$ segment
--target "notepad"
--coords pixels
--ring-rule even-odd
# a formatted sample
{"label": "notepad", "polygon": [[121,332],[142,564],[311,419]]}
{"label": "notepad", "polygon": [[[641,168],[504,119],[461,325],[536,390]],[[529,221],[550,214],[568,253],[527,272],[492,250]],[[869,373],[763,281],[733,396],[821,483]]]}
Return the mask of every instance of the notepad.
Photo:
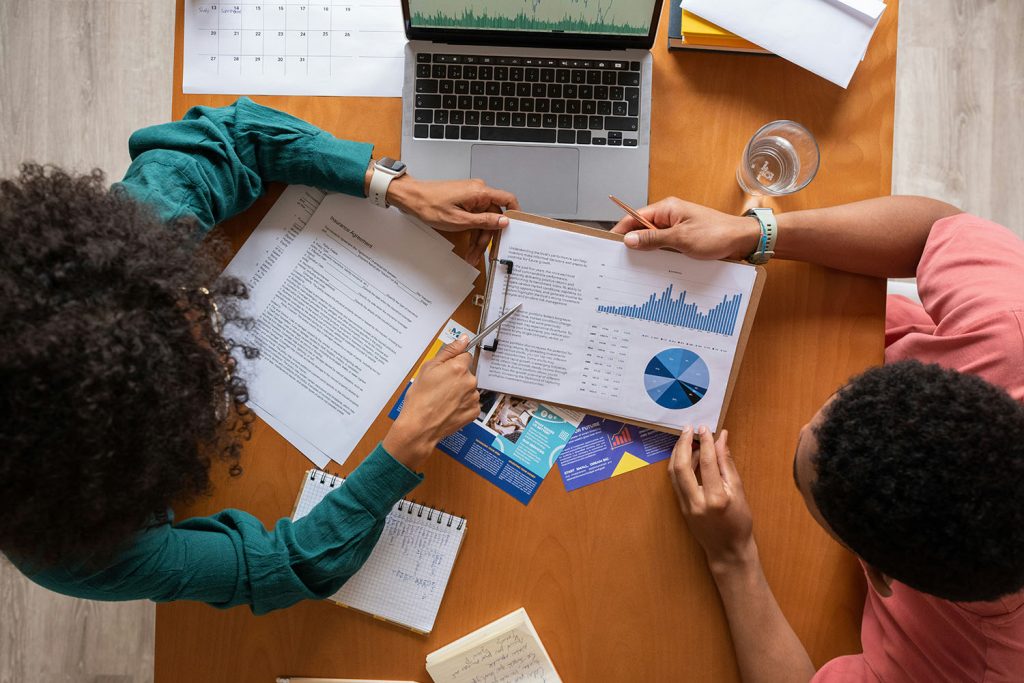
{"label": "notepad", "polygon": [[[329,600],[424,634],[429,634],[433,627],[448,581],[466,529],[466,519],[412,501],[400,500],[387,517],[379,540],[365,563]],[[334,489],[344,485],[344,479],[319,470],[308,470],[292,518],[301,518]]]}
{"label": "notepad", "polygon": [[426,670],[435,683],[516,683],[528,681],[532,683],[559,683],[561,680],[525,609],[521,608],[428,655],[426,659]]}

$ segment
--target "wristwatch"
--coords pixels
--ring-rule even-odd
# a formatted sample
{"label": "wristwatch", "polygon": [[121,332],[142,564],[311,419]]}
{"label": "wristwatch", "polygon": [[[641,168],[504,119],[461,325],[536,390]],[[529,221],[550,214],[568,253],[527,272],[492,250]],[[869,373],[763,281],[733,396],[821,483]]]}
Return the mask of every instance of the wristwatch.
{"label": "wristwatch", "polygon": [[407,173],[407,167],[405,163],[399,160],[388,157],[384,157],[375,162],[369,185],[368,198],[374,205],[383,208],[389,208],[386,198],[388,189],[391,182]]}
{"label": "wristwatch", "polygon": [[750,263],[756,265],[762,265],[768,262],[774,255],[774,249],[778,233],[777,223],[773,211],[769,208],[753,208],[742,215],[756,218],[760,224],[761,234],[757,248],[745,259]]}

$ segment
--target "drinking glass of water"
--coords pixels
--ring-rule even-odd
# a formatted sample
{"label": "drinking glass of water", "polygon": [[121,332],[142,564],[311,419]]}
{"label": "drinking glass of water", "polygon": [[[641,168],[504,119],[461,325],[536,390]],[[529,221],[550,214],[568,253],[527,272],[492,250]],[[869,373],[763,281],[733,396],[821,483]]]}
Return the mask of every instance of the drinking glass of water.
{"label": "drinking glass of water", "polygon": [[816,140],[804,126],[789,120],[778,120],[766,124],[755,133],[746,146],[737,171],[737,180],[742,189],[749,194],[779,196],[794,193],[805,187],[815,176],[819,167],[819,152]]}

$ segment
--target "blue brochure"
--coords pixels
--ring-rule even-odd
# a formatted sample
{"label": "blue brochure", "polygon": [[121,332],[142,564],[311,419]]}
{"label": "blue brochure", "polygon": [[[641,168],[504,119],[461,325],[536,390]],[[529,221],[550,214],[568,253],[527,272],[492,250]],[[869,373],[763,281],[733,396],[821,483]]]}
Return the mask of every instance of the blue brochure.
{"label": "blue brochure", "polygon": [[[486,391],[481,394],[481,412],[476,420],[440,442],[438,448],[524,504],[529,503],[583,417],[581,413],[560,407],[554,407],[529,399]],[[426,357],[431,359],[443,345],[452,341],[467,330],[450,320]],[[409,385],[388,414],[393,420],[400,413]]]}

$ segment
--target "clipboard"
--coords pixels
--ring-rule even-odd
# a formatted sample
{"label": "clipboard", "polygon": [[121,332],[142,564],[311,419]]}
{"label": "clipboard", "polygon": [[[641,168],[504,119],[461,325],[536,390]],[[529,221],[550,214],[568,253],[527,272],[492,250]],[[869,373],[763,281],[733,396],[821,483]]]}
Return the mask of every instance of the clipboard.
{"label": "clipboard", "polygon": [[[751,289],[747,310],[740,331],[719,418],[720,425],[724,422],[732,396],[766,278],[766,269],[762,266],[756,266],[739,261],[726,261],[754,269],[756,273],[754,283]],[[504,214],[510,219],[602,239],[623,242],[623,236],[616,233],[517,211],[508,211]],[[498,257],[501,236],[500,231],[493,238],[490,246],[487,277],[484,291],[481,317],[478,330],[482,330],[488,324],[491,308],[494,301],[495,273],[505,267],[510,275],[514,270],[514,263],[503,263]],[[564,407],[599,417],[658,431],[680,434],[680,430],[660,424],[646,422],[612,414],[570,406]],[[498,351],[494,344],[481,347],[481,351]],[[523,397],[556,405],[536,396]],[[495,333],[495,341],[500,342],[501,327]],[[472,364],[475,374],[479,353]],[[503,306],[508,302],[502,301]]]}

